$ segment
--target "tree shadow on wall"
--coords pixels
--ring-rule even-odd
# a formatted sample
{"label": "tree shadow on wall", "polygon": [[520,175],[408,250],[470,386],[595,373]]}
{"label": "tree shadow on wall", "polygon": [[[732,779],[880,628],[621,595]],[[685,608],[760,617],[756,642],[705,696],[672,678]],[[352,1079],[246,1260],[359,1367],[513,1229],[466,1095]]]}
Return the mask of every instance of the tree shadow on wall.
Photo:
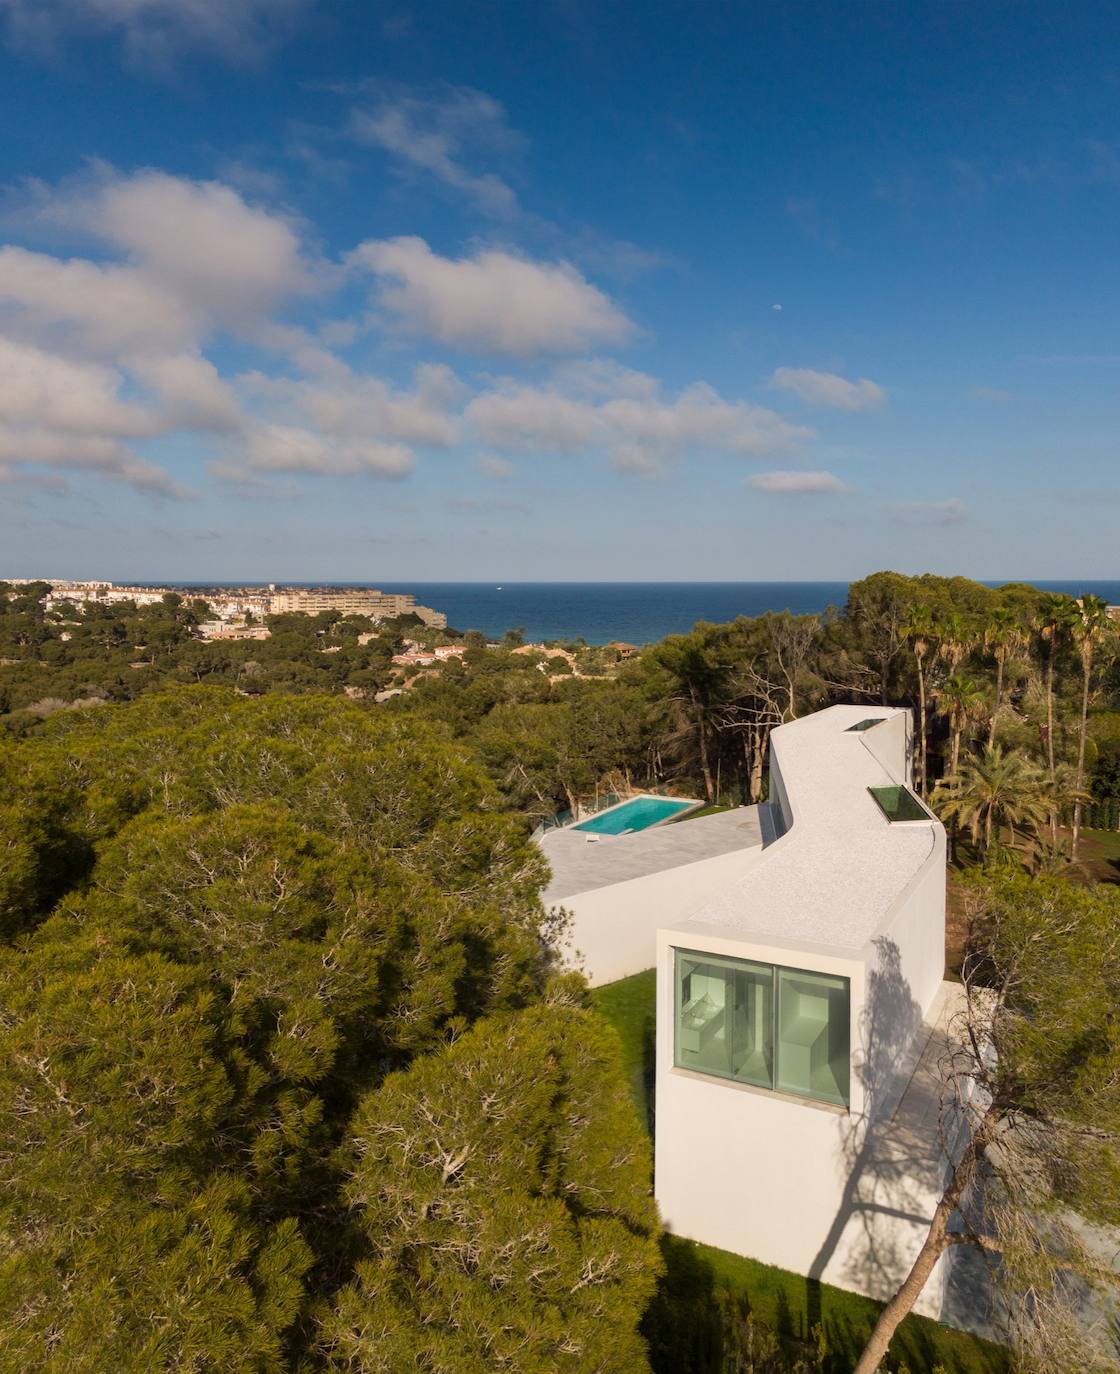
{"label": "tree shadow on wall", "polygon": [[902,972],[899,946],[884,936],[875,941],[879,961],[868,974],[866,1002],[860,1019],[860,1054],[853,1067],[863,1089],[862,1115],[846,1119],[843,1144],[844,1183],[840,1206],[808,1271],[807,1300],[810,1321],[820,1321],[821,1277],[841,1246],[850,1222],[857,1220],[861,1234],[846,1262],[844,1278],[851,1288],[886,1296],[909,1269],[889,1227],[876,1224],[885,1219],[922,1223],[922,1190],[936,1187],[939,1138],[935,1120],[933,1143],[922,1140],[919,1133],[900,1131],[891,1115],[903,1088],[899,1081],[900,1067],[907,1061],[922,1026],[922,1013]]}
{"label": "tree shadow on wall", "polygon": [[[952,1102],[944,1095],[938,1063],[949,1043],[939,1029],[925,1036],[923,1014],[902,971],[899,947],[885,936],[875,941],[878,959],[868,976],[866,1003],[861,1018],[861,1056],[854,1068],[864,1092],[863,1112],[847,1119],[843,1149],[844,1184],[841,1204],[813,1261],[805,1284],[808,1326],[821,1325],[832,1347],[858,1354],[870,1330],[842,1330],[822,1312],[822,1277],[844,1241],[846,1254],[841,1271],[832,1279],[844,1287],[885,1299],[908,1273],[929,1220],[932,1199],[940,1195],[946,1174],[945,1142]],[[891,1354],[921,1369],[936,1361],[931,1341],[919,1325],[911,1323],[897,1335]]]}

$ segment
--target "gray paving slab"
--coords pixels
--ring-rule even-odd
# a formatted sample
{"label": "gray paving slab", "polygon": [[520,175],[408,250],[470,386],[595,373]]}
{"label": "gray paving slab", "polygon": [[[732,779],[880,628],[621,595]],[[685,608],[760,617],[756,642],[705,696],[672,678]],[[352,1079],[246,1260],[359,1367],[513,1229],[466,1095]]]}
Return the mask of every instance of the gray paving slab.
{"label": "gray paving slab", "polygon": [[595,837],[571,828],[549,831],[538,841],[552,868],[552,878],[542,897],[546,906],[585,892],[723,855],[740,849],[761,846],[760,806],[748,806],[697,818],[678,821],[631,834]]}

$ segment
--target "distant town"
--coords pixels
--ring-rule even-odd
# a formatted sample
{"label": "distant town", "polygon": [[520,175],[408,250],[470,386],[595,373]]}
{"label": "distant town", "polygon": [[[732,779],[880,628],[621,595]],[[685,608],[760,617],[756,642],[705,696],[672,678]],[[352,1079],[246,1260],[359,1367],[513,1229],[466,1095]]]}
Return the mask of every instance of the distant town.
{"label": "distant town", "polygon": [[[353,699],[372,697],[377,703],[403,693],[453,660],[462,661],[470,648],[496,650],[529,656],[545,676],[600,676],[639,652],[638,646],[616,640],[600,647],[524,641],[522,630],[510,628],[498,642],[473,629],[465,633],[448,626],[446,613],[421,604],[410,593],[385,593],[378,589],[330,586],[310,588],[264,584],[237,586],[213,584],[176,585],[118,584],[105,579],[0,578],[0,596],[30,589],[41,611],[53,614],[59,645],[69,644],[89,612],[116,607],[121,614],[163,606],[173,610],[184,635],[199,641],[268,641],[290,629],[283,616],[307,616],[322,654],[341,654],[346,643],[361,649],[375,641],[393,648],[384,665],[390,676],[376,685],[348,680],[343,690]],[[137,670],[150,666],[152,659],[139,657],[129,665]],[[18,665],[23,659],[0,658],[0,667]],[[369,666],[365,660],[353,666],[360,672]],[[145,638],[148,632],[137,625],[135,632]],[[56,709],[67,703],[50,698]],[[148,645],[136,643],[137,655]]]}
{"label": "distant town", "polygon": [[41,582],[49,584],[52,591],[46,603],[47,608],[96,602],[106,604],[128,602],[138,605],[158,604],[169,594],[205,600],[214,616],[197,627],[201,638],[266,638],[270,631],[258,622],[266,616],[287,613],[315,615],[325,612],[364,616],[376,622],[414,614],[429,629],[446,629],[447,619],[443,613],[419,604],[411,594],[385,593],[373,588],[299,588],[274,585],[231,588],[121,585],[102,580],[4,578],[12,586]]}

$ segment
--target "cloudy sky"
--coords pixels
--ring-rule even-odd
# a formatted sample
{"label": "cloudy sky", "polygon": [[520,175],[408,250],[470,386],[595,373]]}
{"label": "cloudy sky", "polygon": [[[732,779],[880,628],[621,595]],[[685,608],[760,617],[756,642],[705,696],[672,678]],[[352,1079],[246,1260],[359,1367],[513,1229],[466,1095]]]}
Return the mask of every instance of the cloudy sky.
{"label": "cloudy sky", "polygon": [[1120,282],[1120,19],[1098,4],[789,0],[783,4],[471,0],[0,0],[0,463],[0,574],[172,578],[337,579],[851,578],[883,566],[994,577],[1120,576]]}

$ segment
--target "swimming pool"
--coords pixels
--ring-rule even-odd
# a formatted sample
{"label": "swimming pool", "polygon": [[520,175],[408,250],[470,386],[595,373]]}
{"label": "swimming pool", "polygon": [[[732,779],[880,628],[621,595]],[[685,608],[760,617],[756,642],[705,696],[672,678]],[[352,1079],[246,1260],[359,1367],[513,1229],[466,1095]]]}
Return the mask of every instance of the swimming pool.
{"label": "swimming pool", "polygon": [[696,801],[683,800],[652,796],[639,796],[609,808],[572,828],[580,831],[611,835],[618,835],[628,831],[639,831],[667,820],[698,805]]}

